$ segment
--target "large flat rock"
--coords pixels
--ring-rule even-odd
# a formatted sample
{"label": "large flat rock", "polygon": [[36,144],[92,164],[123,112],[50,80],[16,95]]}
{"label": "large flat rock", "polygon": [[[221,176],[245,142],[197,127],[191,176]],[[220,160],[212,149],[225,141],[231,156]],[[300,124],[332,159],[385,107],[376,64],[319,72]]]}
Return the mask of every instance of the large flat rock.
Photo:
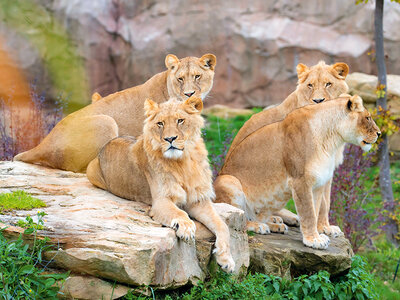
{"label": "large flat rock", "polygon": [[[205,277],[208,271],[207,266],[213,258],[212,253],[214,237],[204,226],[197,222],[196,242],[187,242],[177,239],[174,230],[163,226],[155,222],[148,216],[149,206],[142,203],[122,199],[95,187],[88,181],[85,175],[46,168],[20,162],[0,162],[0,193],[16,190],[24,190],[47,203],[47,207],[39,210],[47,212],[45,227],[39,234],[50,237],[59,248],[45,254],[47,258],[52,258],[56,267],[70,270],[75,273],[90,275],[128,285],[148,285],[161,288],[172,288],[195,282]],[[215,207],[230,227],[231,233],[232,254],[236,264],[236,273],[246,270],[249,263],[248,240],[247,235],[244,231],[245,221],[242,211],[226,204],[216,204]],[[27,214],[36,215],[37,209],[30,211],[19,211],[0,216],[0,222],[14,226],[19,219],[24,219]],[[21,228],[10,226],[6,232],[9,236],[18,235]]]}
{"label": "large flat rock", "polygon": [[340,274],[348,270],[351,265],[351,259],[353,252],[349,241],[344,237],[330,238],[331,241],[329,247],[325,250],[317,250],[304,246],[302,242],[302,236],[299,228],[289,227],[289,234],[256,235],[249,237],[249,244],[251,260],[251,270],[268,274],[289,278],[297,276],[301,274],[309,274],[316,271],[325,270],[334,275]]}

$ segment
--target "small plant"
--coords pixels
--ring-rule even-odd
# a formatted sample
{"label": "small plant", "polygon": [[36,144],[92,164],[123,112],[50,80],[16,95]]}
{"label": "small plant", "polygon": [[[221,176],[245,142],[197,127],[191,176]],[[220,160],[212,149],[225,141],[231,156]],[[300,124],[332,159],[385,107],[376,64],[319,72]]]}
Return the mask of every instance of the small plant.
{"label": "small plant", "polygon": [[52,248],[49,244],[48,246],[49,238],[38,238],[37,233],[38,227],[44,224],[43,218],[46,214],[43,212],[37,213],[38,222],[34,223],[31,217],[26,217],[27,228],[24,232],[24,235],[33,235],[33,243],[29,250],[29,245],[23,242],[22,233],[16,241],[10,241],[5,238],[3,234],[4,228],[0,230],[0,299],[55,299],[59,292],[59,287],[55,285],[56,281],[64,280],[68,277],[68,273],[58,274],[43,274],[49,262],[42,259],[43,252]]}
{"label": "small plant", "polygon": [[19,190],[9,193],[4,193],[0,194],[0,213],[12,210],[29,210],[35,208],[44,207],[47,205],[41,200],[33,197],[24,191]]}
{"label": "small plant", "polygon": [[365,205],[371,200],[371,195],[377,188],[376,179],[370,187],[364,185],[368,180],[368,172],[372,164],[373,153],[365,155],[360,147],[353,145],[347,145],[344,152],[344,161],[335,172],[332,185],[331,194],[331,203],[330,222],[339,226],[350,241],[355,252],[366,242],[372,245],[372,237],[377,234],[374,225],[379,216],[376,210],[369,212],[365,209]]}

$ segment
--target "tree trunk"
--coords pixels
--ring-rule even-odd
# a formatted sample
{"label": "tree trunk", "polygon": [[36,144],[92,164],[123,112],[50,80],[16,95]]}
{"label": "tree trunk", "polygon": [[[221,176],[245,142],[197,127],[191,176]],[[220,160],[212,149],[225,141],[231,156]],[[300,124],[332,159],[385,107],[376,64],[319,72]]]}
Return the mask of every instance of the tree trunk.
{"label": "tree trunk", "polygon": [[[382,89],[384,91],[383,96],[377,99],[377,107],[381,106],[383,109],[387,109],[387,103],[386,94],[387,88],[385,56],[384,51],[383,24],[383,14],[384,0],[376,0],[375,15],[375,38],[376,60],[378,71],[378,89]],[[382,201],[386,210],[393,212],[395,207],[390,172],[390,166],[388,146],[388,138],[386,135],[382,137],[382,141],[379,147],[378,152],[380,173],[379,174],[379,183],[381,191]],[[385,227],[386,234],[389,241],[397,245],[398,245],[398,241],[396,238],[398,231],[398,227],[396,223],[393,219],[389,218]]]}

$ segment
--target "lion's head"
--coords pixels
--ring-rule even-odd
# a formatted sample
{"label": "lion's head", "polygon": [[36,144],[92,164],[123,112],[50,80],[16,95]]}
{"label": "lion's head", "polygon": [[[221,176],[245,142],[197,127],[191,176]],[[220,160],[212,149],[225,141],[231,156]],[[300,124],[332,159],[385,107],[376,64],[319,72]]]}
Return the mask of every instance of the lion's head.
{"label": "lion's head", "polygon": [[170,54],[166,56],[165,64],[168,69],[167,85],[169,96],[183,101],[193,96],[201,97],[203,101],[211,89],[213,84],[214,72],[216,64],[216,57],[212,54],[204,54],[201,58],[193,57],[187,57],[179,59],[174,55]]}
{"label": "lion's head", "polygon": [[347,93],[348,89],[345,79],[349,72],[349,68],[347,64],[343,63],[337,63],[333,65],[327,65],[322,61],[316,65],[309,68],[305,65],[301,63],[297,65],[298,82],[297,91],[300,106],[310,105],[311,104],[316,104],[339,97],[342,93]]}
{"label": "lion's head", "polygon": [[204,120],[201,115],[203,105],[202,100],[198,97],[191,97],[182,103],[173,98],[166,102],[158,104],[149,99],[146,100],[144,106],[146,118],[143,133],[144,140],[150,143],[153,151],[160,153],[164,158],[171,159],[180,159],[192,147],[194,147],[201,137],[201,130],[204,125]]}
{"label": "lion's head", "polygon": [[345,141],[353,144],[358,145],[365,151],[370,151],[372,144],[376,142],[381,133],[378,127],[372,118],[370,113],[363,105],[362,99],[357,94],[351,97],[347,97],[346,108],[347,115],[346,122],[342,124],[341,133]]}

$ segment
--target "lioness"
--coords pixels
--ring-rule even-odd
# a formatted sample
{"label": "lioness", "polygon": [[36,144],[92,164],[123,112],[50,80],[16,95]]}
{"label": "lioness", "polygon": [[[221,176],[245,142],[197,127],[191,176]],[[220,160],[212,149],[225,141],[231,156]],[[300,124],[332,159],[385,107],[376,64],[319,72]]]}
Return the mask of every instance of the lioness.
{"label": "lioness", "polygon": [[[334,99],[347,92],[348,88],[345,79],[349,72],[349,68],[347,64],[343,63],[336,63],[333,65],[327,65],[322,61],[310,68],[303,64],[298,64],[296,68],[298,76],[298,84],[296,90],[287,97],[281,104],[265,110],[254,115],[244,124],[235,137],[226,156],[226,160],[228,160],[232,152],[241,141],[261,127],[284,119],[288,113],[300,107],[312,104],[317,104]],[[299,220],[297,216],[286,209],[282,209],[277,215],[283,218],[284,222],[289,225],[298,225]],[[325,188],[325,202],[330,202],[330,189],[331,185],[329,181]],[[342,150],[339,150],[337,154],[337,166],[342,162]]]}
{"label": "lioness", "polygon": [[192,97],[182,103],[173,99],[160,105],[150,100],[146,100],[145,105],[146,118],[142,135],[137,140],[132,137],[121,137],[114,139],[105,145],[97,157],[89,165],[87,169],[87,177],[93,184],[114,194],[127,199],[136,200],[152,204],[151,215],[154,219],[162,224],[176,229],[176,234],[179,238],[188,239],[194,238],[196,228],[194,222],[189,218],[188,214],[204,224],[216,235],[216,246],[215,250],[217,262],[227,271],[233,271],[235,265],[230,252],[230,237],[228,227],[216,212],[211,202],[215,195],[212,184],[212,176],[208,161],[206,148],[201,135],[201,129],[204,125],[204,121],[200,114],[203,106],[201,99]]}
{"label": "lioness", "polygon": [[340,232],[338,226],[331,226],[328,219],[329,205],[323,201],[324,186],[332,179],[336,157],[336,152],[346,143],[358,144],[365,150],[369,150],[380,134],[379,129],[371,118],[370,114],[363,106],[360,96],[349,96],[317,105],[310,105],[294,110],[282,121],[265,126],[252,133],[235,148],[221,170],[221,174],[215,182],[216,202],[223,202],[231,204],[244,210],[248,219],[248,229],[262,234],[272,232],[283,232],[288,229],[276,215],[285,205],[292,196],[299,216],[304,245],[318,249],[326,249],[330,239],[323,233]]}
{"label": "lioness", "polygon": [[121,91],[102,98],[98,95],[93,95],[91,104],[69,115],[59,122],[37,147],[17,155],[13,159],[38,164],[50,167],[77,172],[85,172],[88,163],[95,158],[101,148],[110,140],[121,135],[139,136],[142,132],[144,119],[143,104],[146,98],[150,98],[159,103],[163,102],[172,97],[182,101],[193,95],[198,95],[204,99],[212,87],[216,57],[212,54],[205,54],[201,58],[187,57],[180,60],[174,55],[170,54],[166,56],[165,63],[167,70],[152,77],[144,84]]}

